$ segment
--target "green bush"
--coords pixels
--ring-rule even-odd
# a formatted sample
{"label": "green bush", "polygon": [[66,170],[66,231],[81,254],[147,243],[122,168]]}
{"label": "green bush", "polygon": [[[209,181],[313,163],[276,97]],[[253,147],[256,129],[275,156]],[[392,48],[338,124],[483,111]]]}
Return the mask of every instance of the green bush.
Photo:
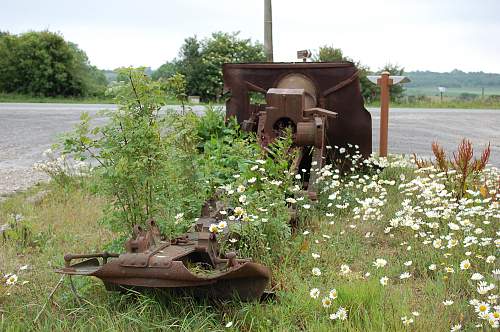
{"label": "green bush", "polygon": [[[116,101],[119,106],[118,110],[104,112],[110,119],[106,126],[91,128],[88,114],[82,114],[81,122],[73,132],[65,136],[63,152],[70,154],[79,159],[95,159],[98,163],[95,172],[98,177],[98,192],[110,198],[110,203],[106,210],[105,220],[113,230],[126,233],[131,231],[134,224],[143,224],[150,218],[156,218],[162,228],[167,231],[173,231],[171,227],[174,213],[178,213],[193,197],[185,194],[185,190],[188,185],[193,188],[192,193],[200,193],[196,188],[196,175],[191,164],[186,167],[185,163],[191,163],[194,157],[193,151],[196,141],[193,128],[197,122],[187,116],[185,121],[180,121],[175,114],[160,115],[160,109],[164,102],[163,92],[159,83],[152,82],[150,78],[143,73],[143,69],[122,69],[121,74],[127,77],[128,82],[116,88]],[[175,201],[180,195],[184,200]],[[164,130],[168,127],[173,130]]]}
{"label": "green bush", "polygon": [[103,95],[107,82],[104,74],[95,67],[90,65],[86,54],[73,43],[65,41],[61,35],[47,31],[29,32],[18,35],[4,34],[0,36],[0,91],[8,93],[15,93],[40,96],[78,96]]}
{"label": "green bush", "polygon": [[254,43],[249,39],[240,39],[237,33],[231,33],[216,32],[209,38],[202,40],[198,40],[196,36],[187,38],[185,40],[179,51],[179,58],[164,64],[153,74],[153,79],[169,78],[176,72],[180,73],[186,77],[187,94],[200,96],[205,100],[215,100],[221,97],[223,92],[222,69],[223,63],[256,62],[265,61],[265,58],[262,45],[258,43]]}

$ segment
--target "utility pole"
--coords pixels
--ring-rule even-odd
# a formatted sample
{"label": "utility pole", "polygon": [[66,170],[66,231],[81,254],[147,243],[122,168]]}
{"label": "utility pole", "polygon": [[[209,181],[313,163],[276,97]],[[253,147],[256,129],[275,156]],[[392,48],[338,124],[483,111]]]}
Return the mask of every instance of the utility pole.
{"label": "utility pole", "polygon": [[271,0],[264,0],[264,49],[267,61],[269,62],[273,62],[273,50],[272,27],[272,7]]}

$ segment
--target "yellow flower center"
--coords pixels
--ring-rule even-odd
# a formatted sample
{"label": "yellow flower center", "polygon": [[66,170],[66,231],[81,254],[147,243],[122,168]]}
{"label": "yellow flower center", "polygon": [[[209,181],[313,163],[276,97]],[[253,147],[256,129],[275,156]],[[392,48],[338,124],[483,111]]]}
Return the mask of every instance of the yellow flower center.
{"label": "yellow flower center", "polygon": [[484,305],[480,305],[479,308],[480,311],[482,312],[486,311],[487,307]]}

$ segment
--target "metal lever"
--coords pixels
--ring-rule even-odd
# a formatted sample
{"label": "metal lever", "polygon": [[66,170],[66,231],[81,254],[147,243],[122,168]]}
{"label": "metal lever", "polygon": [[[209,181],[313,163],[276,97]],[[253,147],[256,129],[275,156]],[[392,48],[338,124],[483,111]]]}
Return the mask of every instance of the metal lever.
{"label": "metal lever", "polygon": [[65,263],[65,267],[70,267],[71,260],[75,259],[88,258],[103,258],[103,264],[106,264],[109,257],[119,257],[119,254],[114,253],[102,252],[104,253],[88,254],[66,254],[64,257]]}
{"label": "metal lever", "polygon": [[304,110],[304,115],[306,115],[306,116],[315,114],[319,115],[323,115],[329,117],[336,118],[338,114],[338,113],[325,109],[317,107],[313,107],[315,108],[311,108]]}

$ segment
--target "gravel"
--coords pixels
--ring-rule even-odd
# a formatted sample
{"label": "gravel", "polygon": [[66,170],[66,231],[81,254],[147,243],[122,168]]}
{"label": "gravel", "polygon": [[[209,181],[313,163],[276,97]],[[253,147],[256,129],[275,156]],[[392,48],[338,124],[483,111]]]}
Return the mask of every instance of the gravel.
{"label": "gravel", "polygon": [[[56,104],[0,103],[0,201],[8,195],[28,188],[37,182],[48,180],[46,175],[36,171],[32,167],[34,163],[43,160],[42,153],[56,141],[59,134],[71,130],[79,121],[80,114],[84,111],[97,118],[93,121],[98,125],[107,121],[104,117],[97,115],[100,109],[115,109],[116,105],[92,104]],[[438,141],[449,151],[455,148],[460,140],[464,137],[471,139],[477,150],[490,142],[492,147],[491,163],[496,166],[500,166],[500,110],[459,110],[437,109],[390,109],[389,151],[395,153],[410,153],[415,152],[420,155],[429,155],[432,141]],[[378,133],[379,111],[371,108],[373,123],[373,150],[378,151]],[[199,112],[204,108],[199,106],[195,110]]]}

